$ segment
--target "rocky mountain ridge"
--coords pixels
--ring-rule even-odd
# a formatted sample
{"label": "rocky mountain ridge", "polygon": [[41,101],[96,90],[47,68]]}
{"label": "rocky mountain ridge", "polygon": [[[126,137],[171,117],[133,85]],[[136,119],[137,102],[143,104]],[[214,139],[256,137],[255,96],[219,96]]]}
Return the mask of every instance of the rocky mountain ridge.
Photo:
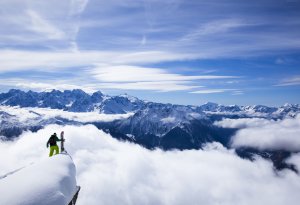
{"label": "rocky mountain ridge", "polygon": [[58,90],[53,90],[49,92],[38,92],[30,91],[26,92],[16,89],[12,89],[5,93],[0,93],[0,105],[44,108],[59,109],[72,112],[95,112],[109,114],[124,114],[130,112],[136,112],[140,110],[159,109],[170,109],[170,107],[179,111],[200,113],[228,114],[251,115],[251,116],[272,117],[277,118],[289,116],[293,117],[300,112],[300,104],[288,104],[278,107],[272,107],[261,105],[246,106],[232,105],[222,105],[215,103],[209,102],[199,106],[166,104],[144,101],[132,96],[126,95],[112,96],[104,95],[100,90],[91,94],[86,93],[80,89],[60,91]]}

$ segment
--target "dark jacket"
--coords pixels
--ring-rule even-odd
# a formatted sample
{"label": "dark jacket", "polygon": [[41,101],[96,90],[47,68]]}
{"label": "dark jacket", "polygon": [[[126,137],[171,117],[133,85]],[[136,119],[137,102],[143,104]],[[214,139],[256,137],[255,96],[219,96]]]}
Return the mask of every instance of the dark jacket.
{"label": "dark jacket", "polygon": [[52,134],[47,143],[47,148],[50,144],[50,146],[57,146],[57,141],[61,141],[62,140],[58,138],[57,135],[53,134],[53,136]]}

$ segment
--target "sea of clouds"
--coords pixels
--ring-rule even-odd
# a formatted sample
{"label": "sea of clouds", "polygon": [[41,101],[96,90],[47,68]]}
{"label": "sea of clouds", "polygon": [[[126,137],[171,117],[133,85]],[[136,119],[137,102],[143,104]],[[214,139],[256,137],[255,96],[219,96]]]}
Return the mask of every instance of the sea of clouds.
{"label": "sea of clouds", "polygon": [[2,111],[8,113],[13,118],[12,116],[15,116],[16,121],[23,123],[30,123],[34,122],[36,123],[41,120],[45,120],[53,118],[62,118],[73,121],[80,122],[84,123],[89,122],[99,121],[104,122],[110,122],[115,120],[127,118],[133,115],[133,113],[121,114],[105,114],[99,113],[99,110],[95,110],[94,112],[72,112],[56,109],[45,108],[25,107],[21,108],[18,106],[1,106],[0,104],[0,112]]}
{"label": "sea of clouds", "polygon": [[300,151],[300,115],[298,115],[294,118],[286,118],[282,120],[271,120],[259,118],[228,119],[223,120],[215,123],[215,125],[227,128],[238,128],[240,129],[235,135],[232,139],[232,147],[245,147],[243,146],[253,147],[262,150],[284,150],[298,152]]}
{"label": "sea of clouds", "polygon": [[[259,158],[253,162],[242,159],[235,155],[233,150],[229,150],[217,143],[208,144],[204,150],[170,151],[155,150],[151,151],[134,144],[119,141],[106,134],[92,125],[78,126],[68,126],[50,125],[35,133],[26,132],[13,142],[0,142],[0,176],[6,173],[38,161],[48,157],[48,151],[46,147],[46,143],[50,135],[54,132],[65,131],[66,143],[66,149],[73,159],[77,169],[77,182],[81,189],[78,200],[78,205],[108,205],[123,204],[164,205],[223,204],[227,205],[238,204],[297,204],[300,199],[300,177],[294,171],[284,170],[280,172],[275,172],[270,161]],[[295,154],[288,160],[300,169],[300,154]]]}

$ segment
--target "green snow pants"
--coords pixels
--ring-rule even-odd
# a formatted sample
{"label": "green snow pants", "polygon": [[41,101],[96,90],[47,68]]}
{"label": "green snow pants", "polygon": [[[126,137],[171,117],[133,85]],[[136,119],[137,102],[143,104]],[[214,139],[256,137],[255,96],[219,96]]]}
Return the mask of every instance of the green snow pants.
{"label": "green snow pants", "polygon": [[53,156],[53,155],[54,150],[56,155],[57,154],[59,153],[59,148],[56,144],[55,146],[50,146],[50,150],[49,157]]}

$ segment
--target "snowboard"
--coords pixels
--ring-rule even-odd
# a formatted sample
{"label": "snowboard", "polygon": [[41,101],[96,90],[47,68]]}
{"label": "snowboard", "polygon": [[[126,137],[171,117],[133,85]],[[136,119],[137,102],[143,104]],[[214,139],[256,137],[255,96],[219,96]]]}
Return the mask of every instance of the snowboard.
{"label": "snowboard", "polygon": [[65,152],[64,143],[65,139],[64,138],[64,131],[62,131],[61,134],[60,138],[61,136],[61,152]]}

